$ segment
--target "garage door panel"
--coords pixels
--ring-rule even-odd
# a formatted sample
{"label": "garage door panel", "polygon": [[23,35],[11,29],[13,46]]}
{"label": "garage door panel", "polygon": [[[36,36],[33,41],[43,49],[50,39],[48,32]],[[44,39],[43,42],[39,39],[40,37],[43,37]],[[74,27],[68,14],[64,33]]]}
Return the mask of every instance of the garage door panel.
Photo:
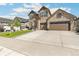
{"label": "garage door panel", "polygon": [[62,23],[60,24],[50,24],[50,30],[68,30],[68,23],[64,23],[66,24]]}

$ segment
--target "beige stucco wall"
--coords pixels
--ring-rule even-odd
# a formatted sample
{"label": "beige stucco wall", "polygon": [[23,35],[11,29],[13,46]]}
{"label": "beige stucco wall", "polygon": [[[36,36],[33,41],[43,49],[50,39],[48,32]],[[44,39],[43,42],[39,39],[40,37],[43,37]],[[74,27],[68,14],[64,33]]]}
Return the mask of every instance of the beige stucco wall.
{"label": "beige stucco wall", "polygon": [[38,22],[37,29],[40,30],[40,20],[38,20]]}

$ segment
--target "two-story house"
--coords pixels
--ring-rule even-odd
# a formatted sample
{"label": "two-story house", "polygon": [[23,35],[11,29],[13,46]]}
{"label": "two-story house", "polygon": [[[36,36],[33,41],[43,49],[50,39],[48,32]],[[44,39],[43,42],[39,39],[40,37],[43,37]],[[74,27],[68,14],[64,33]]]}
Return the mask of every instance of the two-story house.
{"label": "two-story house", "polygon": [[76,21],[75,21],[77,17],[63,10],[60,9],[56,10],[52,15],[49,9],[47,7],[43,6],[38,12],[37,14],[36,12],[32,10],[29,14],[31,25],[31,27],[34,29],[45,30],[49,29],[47,30],[65,30],[70,31],[71,30],[75,30],[75,25]]}

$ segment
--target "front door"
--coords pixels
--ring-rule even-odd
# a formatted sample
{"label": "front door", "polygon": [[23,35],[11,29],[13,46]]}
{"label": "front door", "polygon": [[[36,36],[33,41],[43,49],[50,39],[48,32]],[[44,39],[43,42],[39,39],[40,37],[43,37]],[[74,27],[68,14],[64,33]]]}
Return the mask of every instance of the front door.
{"label": "front door", "polygon": [[41,23],[41,27],[40,25],[41,30],[46,30],[46,23]]}

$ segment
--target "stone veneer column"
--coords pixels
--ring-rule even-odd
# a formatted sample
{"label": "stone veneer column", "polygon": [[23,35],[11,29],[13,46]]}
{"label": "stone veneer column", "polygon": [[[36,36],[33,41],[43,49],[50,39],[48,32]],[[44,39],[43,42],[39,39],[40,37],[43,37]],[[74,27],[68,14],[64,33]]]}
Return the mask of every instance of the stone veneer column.
{"label": "stone veneer column", "polygon": [[71,31],[74,31],[74,23],[75,22],[71,21]]}
{"label": "stone veneer column", "polygon": [[40,30],[40,20],[38,20],[38,30]]}
{"label": "stone veneer column", "polygon": [[50,24],[48,20],[47,25],[47,29],[49,29],[49,26]]}

